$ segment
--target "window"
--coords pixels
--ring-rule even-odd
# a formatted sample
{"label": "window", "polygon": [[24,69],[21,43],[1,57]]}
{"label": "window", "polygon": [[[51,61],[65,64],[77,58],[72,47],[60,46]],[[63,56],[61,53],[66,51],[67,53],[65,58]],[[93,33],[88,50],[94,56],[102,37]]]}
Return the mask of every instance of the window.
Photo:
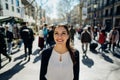
{"label": "window", "polygon": [[105,12],[105,16],[108,16],[108,8]]}
{"label": "window", "polygon": [[117,9],[116,14],[119,15],[120,15],[120,6],[118,6]]}
{"label": "window", "polygon": [[14,4],[14,2],[15,1],[11,0],[11,4]]}
{"label": "window", "polygon": [[113,12],[113,8],[111,8],[110,11],[110,16],[112,16]]}
{"label": "window", "polygon": [[18,8],[17,7],[17,12],[20,13],[20,9]]}
{"label": "window", "polygon": [[12,6],[12,10],[14,13],[14,6]]}
{"label": "window", "polygon": [[6,2],[5,6],[7,10],[9,9],[8,4]]}
{"label": "window", "polygon": [[19,7],[19,0],[16,0],[16,6]]}

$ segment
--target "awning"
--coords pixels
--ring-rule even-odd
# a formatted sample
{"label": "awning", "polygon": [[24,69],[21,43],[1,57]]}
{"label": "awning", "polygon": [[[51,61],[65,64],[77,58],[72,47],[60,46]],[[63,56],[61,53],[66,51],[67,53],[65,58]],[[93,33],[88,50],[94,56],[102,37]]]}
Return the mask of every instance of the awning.
{"label": "awning", "polygon": [[23,22],[23,19],[17,17],[7,16],[0,16],[0,23],[5,23],[3,22],[8,23],[8,22],[11,23],[19,23]]}

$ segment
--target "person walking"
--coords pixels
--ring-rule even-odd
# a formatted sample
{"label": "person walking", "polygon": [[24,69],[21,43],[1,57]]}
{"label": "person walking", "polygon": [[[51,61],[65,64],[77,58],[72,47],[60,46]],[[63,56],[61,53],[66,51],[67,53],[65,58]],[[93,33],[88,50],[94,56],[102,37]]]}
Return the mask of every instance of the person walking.
{"label": "person walking", "polygon": [[88,29],[89,28],[85,27],[83,33],[82,31],[81,36],[82,48],[83,52],[86,56],[86,53],[88,48],[88,44],[91,42],[92,38],[89,32],[88,33]]}
{"label": "person walking", "polygon": [[[32,46],[34,39],[34,34],[32,29],[27,27],[26,23],[27,24],[26,22],[23,22],[22,25],[23,26],[20,30],[21,39],[23,40],[24,46],[25,55],[25,59],[26,61],[27,55],[28,54],[28,55],[29,56],[28,61],[30,60],[30,56],[32,53]],[[28,48],[28,51],[29,52],[27,54],[27,51]]]}
{"label": "person walking", "polygon": [[43,50],[44,46],[44,38],[43,31],[43,27],[40,27],[38,40],[38,47],[40,47],[40,50]]}
{"label": "person walking", "polygon": [[100,50],[105,51],[106,48],[105,47],[106,45],[105,44],[107,36],[107,33],[106,35],[105,30],[101,30],[99,34],[99,37],[98,42],[100,43],[101,47],[100,46],[99,50],[102,49]]}
{"label": "person walking", "polygon": [[55,43],[53,36],[54,31],[52,30],[54,30],[54,26],[52,24],[49,28],[48,37],[47,36],[47,41],[50,47],[54,45]]}
{"label": "person walking", "polygon": [[44,24],[43,29],[44,41],[44,48],[46,48],[48,43],[47,42],[48,33],[47,24]]}
{"label": "person walking", "polygon": [[49,48],[45,50],[41,53],[42,57],[41,62],[40,77],[40,79],[38,80],[79,80],[79,51],[75,49],[70,46],[70,37],[69,33],[70,34],[67,26],[65,25],[59,25],[55,27],[54,32],[54,36],[55,44],[54,46]]}
{"label": "person walking", "polygon": [[12,54],[12,44],[13,38],[13,34],[10,30],[9,32],[9,27],[7,25],[5,26],[6,32],[7,42],[8,52],[7,50],[8,54]]}
{"label": "person walking", "polygon": [[7,53],[7,48],[6,50],[7,44],[5,31],[5,28],[4,28],[0,26],[0,69],[1,67],[1,61],[2,63],[1,58],[1,54],[5,56],[9,59],[9,63],[12,59]]}
{"label": "person walking", "polygon": [[120,48],[120,26],[116,29],[118,29],[119,35],[119,41],[118,39],[117,47]]}
{"label": "person walking", "polygon": [[71,43],[74,44],[74,36],[76,32],[74,28],[72,27],[74,26],[70,26],[70,33]]}
{"label": "person walking", "polygon": [[111,46],[112,44],[112,49],[113,53],[116,45],[116,44],[119,40],[119,33],[117,29],[118,28],[114,28],[110,31],[109,36],[109,41],[110,39],[109,44],[109,50],[111,50]]}

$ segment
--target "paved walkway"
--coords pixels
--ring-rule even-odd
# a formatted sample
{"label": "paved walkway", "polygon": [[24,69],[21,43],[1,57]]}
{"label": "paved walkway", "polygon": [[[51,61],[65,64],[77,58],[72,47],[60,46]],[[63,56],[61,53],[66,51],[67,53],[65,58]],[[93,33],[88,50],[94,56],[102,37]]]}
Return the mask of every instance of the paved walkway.
{"label": "paved walkway", "polygon": [[[90,51],[87,52],[87,57],[85,57],[82,51],[81,47],[81,43],[76,37],[75,39],[75,48],[77,48],[79,50],[80,54],[80,80],[120,80],[120,75],[119,77],[120,71],[120,58],[115,57],[112,53],[94,53]],[[7,60],[6,60],[1,64],[4,65],[5,65],[0,71],[0,80],[39,80],[40,64],[40,55],[38,46],[37,41],[38,38],[36,36],[36,38],[33,45],[33,56],[32,54],[30,62],[24,61],[24,51],[22,46],[21,50],[17,52],[15,49],[14,53],[15,52],[12,56],[12,62],[11,62],[6,65],[5,64],[9,61]],[[3,58],[5,57],[3,56],[2,56]]]}

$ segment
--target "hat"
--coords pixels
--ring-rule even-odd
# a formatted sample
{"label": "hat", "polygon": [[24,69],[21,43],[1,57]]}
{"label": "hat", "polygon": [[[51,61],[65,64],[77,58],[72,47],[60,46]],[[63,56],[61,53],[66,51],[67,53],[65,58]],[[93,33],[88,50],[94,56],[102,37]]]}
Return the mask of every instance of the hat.
{"label": "hat", "polygon": [[87,25],[86,27],[82,28],[85,30],[88,29]]}
{"label": "hat", "polygon": [[9,26],[7,25],[4,26],[7,28],[9,28]]}

